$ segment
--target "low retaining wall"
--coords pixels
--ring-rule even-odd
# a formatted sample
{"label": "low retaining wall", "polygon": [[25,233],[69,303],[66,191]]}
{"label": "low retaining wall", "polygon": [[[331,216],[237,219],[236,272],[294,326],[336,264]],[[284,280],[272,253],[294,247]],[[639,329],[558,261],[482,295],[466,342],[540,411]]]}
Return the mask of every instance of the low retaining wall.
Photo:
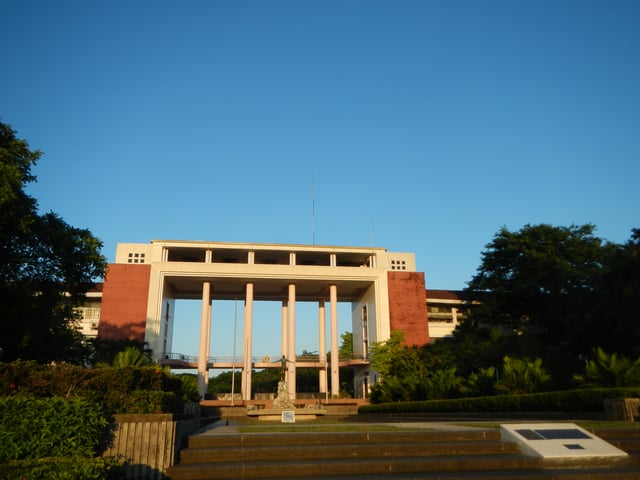
{"label": "low retaining wall", "polygon": [[[370,403],[364,399],[330,399],[327,401],[319,401],[315,399],[305,399],[297,398],[293,402],[297,408],[320,408],[326,411],[326,415],[333,416],[342,416],[357,415],[359,406]],[[261,409],[268,409],[273,408],[273,400],[255,400],[241,401],[232,405],[230,401],[220,400],[204,400],[199,404],[203,407],[216,407],[221,417],[247,416],[248,410]]]}
{"label": "low retaining wall", "polygon": [[636,421],[640,416],[640,398],[621,398],[617,399],[608,399],[604,400],[604,405],[605,415],[607,420],[624,421]]}
{"label": "low retaining wall", "polygon": [[199,427],[199,415],[145,414],[115,415],[114,437],[111,447],[105,452],[103,456],[114,456],[125,463],[125,479],[161,480],[166,478],[165,473],[167,469],[177,463],[180,449],[185,446],[189,435]]}

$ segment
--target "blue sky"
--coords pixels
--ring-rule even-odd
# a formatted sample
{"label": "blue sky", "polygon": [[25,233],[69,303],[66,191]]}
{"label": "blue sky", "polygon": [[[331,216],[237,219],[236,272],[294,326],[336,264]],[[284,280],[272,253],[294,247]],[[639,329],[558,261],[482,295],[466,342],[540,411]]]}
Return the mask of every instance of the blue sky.
{"label": "blue sky", "polygon": [[104,242],[103,253],[112,261],[117,243],[170,239],[259,242],[375,246],[416,253],[418,270],[425,272],[427,288],[461,289],[477,270],[483,248],[503,225],[515,231],[528,223],[575,224],[594,223],[598,235],[615,242],[627,241],[632,227],[640,227],[640,3],[636,1],[329,1],[188,1],[0,0],[0,118],[44,154],[34,171],[39,181],[29,188],[43,211],[53,210],[74,226],[88,228]]}

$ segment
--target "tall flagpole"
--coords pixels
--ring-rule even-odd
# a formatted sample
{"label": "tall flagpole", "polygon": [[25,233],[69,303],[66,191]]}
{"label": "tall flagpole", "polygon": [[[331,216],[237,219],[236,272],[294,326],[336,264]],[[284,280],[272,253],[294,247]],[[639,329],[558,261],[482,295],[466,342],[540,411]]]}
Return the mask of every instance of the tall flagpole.
{"label": "tall flagpole", "polygon": [[315,245],[315,177],[312,173],[312,244]]}

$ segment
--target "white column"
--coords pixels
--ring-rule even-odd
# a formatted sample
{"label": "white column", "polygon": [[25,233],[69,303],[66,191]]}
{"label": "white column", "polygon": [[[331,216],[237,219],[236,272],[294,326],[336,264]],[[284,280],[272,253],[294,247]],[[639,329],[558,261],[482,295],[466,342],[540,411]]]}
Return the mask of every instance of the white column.
{"label": "white column", "polygon": [[288,328],[287,334],[288,338],[287,355],[287,389],[291,400],[296,399],[296,365],[295,324],[295,312],[296,290],[295,284],[289,284],[288,293]]}
{"label": "white column", "polygon": [[327,371],[326,367],[327,362],[326,351],[326,324],[325,301],[320,299],[318,313],[319,333],[319,363],[325,365],[319,369],[319,393],[324,395],[327,391]]}
{"label": "white column", "polygon": [[206,357],[208,363],[208,359],[211,355],[211,339],[212,317],[212,299],[208,303],[208,311],[207,315],[208,321],[206,337],[207,341],[206,348]]}
{"label": "white column", "polygon": [[242,385],[242,396],[243,400],[251,400],[252,348],[252,320],[253,298],[253,283],[246,283],[246,292],[244,312],[243,335],[243,362]]}
{"label": "white column", "polygon": [[282,300],[282,315],[281,324],[282,322],[281,331],[281,356],[288,357],[288,311],[287,300]]}
{"label": "white column", "polygon": [[210,332],[210,305],[211,301],[210,292],[211,283],[205,280],[202,287],[202,293],[201,314],[199,347],[198,366],[198,387],[201,398],[204,398],[207,391],[208,383],[208,358],[209,354],[208,349],[209,342],[208,335]]}
{"label": "white column", "polygon": [[330,324],[331,346],[330,360],[331,378],[331,396],[336,398],[339,394],[339,355],[338,348],[337,315],[337,289],[336,285],[330,285]]}

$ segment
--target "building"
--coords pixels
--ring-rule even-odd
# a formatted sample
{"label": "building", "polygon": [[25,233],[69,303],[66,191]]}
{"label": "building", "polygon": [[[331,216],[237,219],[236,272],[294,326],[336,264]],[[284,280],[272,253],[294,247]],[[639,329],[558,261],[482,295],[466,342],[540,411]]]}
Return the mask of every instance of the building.
{"label": "building", "polygon": [[429,335],[432,340],[451,336],[456,327],[467,317],[470,306],[474,303],[468,300],[462,291],[454,290],[439,290],[427,289],[426,293],[427,301],[427,311],[429,322]]}
{"label": "building", "polygon": [[[354,358],[346,363],[356,369],[356,395],[364,397],[376,379],[368,364],[369,345],[387,340],[392,330],[403,330],[408,345],[426,345],[429,341],[424,273],[416,272],[415,254],[388,252],[385,248],[183,241],[153,241],[149,244],[122,243],[117,246],[115,262],[109,265],[103,288],[98,336],[113,339],[130,338],[147,342],[159,362],[178,367],[197,367],[200,392],[206,392],[209,369],[238,367],[242,372],[242,400],[251,400],[251,368],[282,368],[290,398],[295,399],[296,368],[317,368],[320,372],[319,392],[334,395],[339,391],[339,367],[344,364],[338,356],[337,306],[340,301],[351,304]],[[210,346],[213,301],[243,299],[243,319],[242,362],[237,365],[216,364]],[[171,352],[174,324],[175,301],[181,299],[199,299],[201,303],[199,347],[197,359],[172,358]],[[282,357],[276,361],[264,357],[264,352],[253,352],[253,305],[256,300],[279,302],[282,317],[273,331],[279,331]],[[295,357],[296,303],[312,302],[318,310],[318,359],[303,359]],[[327,316],[330,335],[325,339]]]}
{"label": "building", "polygon": [[93,338],[97,337],[98,333],[100,319],[103,283],[97,283],[85,296],[86,300],[83,306],[76,309],[79,330],[86,338]]}

